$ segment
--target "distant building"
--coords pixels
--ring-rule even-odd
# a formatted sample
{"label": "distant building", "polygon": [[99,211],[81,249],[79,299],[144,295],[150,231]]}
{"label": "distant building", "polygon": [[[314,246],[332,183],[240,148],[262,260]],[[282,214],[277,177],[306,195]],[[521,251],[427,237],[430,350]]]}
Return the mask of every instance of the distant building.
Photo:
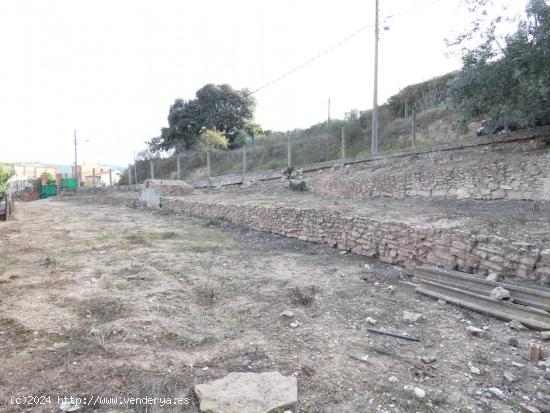
{"label": "distant building", "polygon": [[11,166],[14,170],[16,175],[20,177],[25,177],[28,179],[32,179],[39,178],[43,173],[48,173],[55,177],[58,172],[57,166],[55,166],[40,164],[13,163],[8,163],[5,165]]}
{"label": "distant building", "polygon": [[[80,171],[81,183],[82,186],[95,187],[109,186],[110,182],[109,174],[111,174],[112,184],[114,185],[118,183],[122,175],[120,171],[113,170],[110,167],[97,164],[86,164],[79,167]],[[94,180],[94,175],[95,177],[95,183]]]}

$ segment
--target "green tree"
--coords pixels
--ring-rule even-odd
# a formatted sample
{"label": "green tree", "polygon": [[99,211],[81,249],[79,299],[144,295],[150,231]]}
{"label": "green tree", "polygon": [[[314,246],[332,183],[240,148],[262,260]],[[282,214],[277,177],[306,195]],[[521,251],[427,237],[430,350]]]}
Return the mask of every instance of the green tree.
{"label": "green tree", "polygon": [[200,135],[199,140],[199,149],[227,149],[229,145],[229,142],[225,134],[219,131],[215,130],[208,129],[203,131]]}
{"label": "green tree", "polygon": [[241,130],[252,131],[259,130],[259,126],[253,123],[255,104],[255,100],[246,89],[236,90],[226,84],[221,85],[207,84],[196,92],[196,98],[188,101],[178,98],[170,108],[168,116],[168,127],[161,130],[161,134],[150,141],[149,145],[152,151],[173,151],[177,152],[198,148],[201,144],[201,134],[206,130],[215,130],[223,133],[231,146]]}
{"label": "green tree", "polygon": [[14,170],[6,165],[0,163],[0,197],[4,196],[8,188],[8,182],[11,177],[15,174]]}
{"label": "green tree", "polygon": [[[462,70],[458,74],[449,84],[450,102],[456,107],[460,118],[464,121],[486,117],[504,122],[514,121],[522,126],[530,126],[546,122],[543,118],[550,105],[550,71],[547,66],[550,59],[550,7],[545,0],[528,0],[525,17],[520,19],[516,32],[501,39],[497,35],[497,27],[502,18],[498,16],[489,24],[482,37],[483,41],[479,46],[471,49],[464,49]],[[459,37],[456,44],[471,39],[473,30]],[[477,0],[484,6],[487,1]]]}
{"label": "green tree", "polygon": [[46,183],[49,184],[56,183],[56,179],[55,178],[52,174],[48,172],[44,172],[41,176],[45,179]]}

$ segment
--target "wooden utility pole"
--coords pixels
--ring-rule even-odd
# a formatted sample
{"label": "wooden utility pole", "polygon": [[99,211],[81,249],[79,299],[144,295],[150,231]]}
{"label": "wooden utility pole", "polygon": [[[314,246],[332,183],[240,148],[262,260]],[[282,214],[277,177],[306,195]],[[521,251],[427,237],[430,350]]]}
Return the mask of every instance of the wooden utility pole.
{"label": "wooden utility pole", "polygon": [[96,167],[92,168],[92,180],[93,178],[92,184],[93,188],[96,188],[96,175],[95,168]]}
{"label": "wooden utility pole", "polygon": [[206,154],[207,166],[207,170],[208,176],[210,179],[211,175],[211,166],[210,155],[210,151],[211,150],[207,149]]}
{"label": "wooden utility pole", "polygon": [[[150,159],[150,173],[151,179],[155,179],[154,170],[154,163],[153,159]],[[136,183],[137,185],[137,182]]]}
{"label": "wooden utility pole", "polygon": [[110,167],[109,172],[109,186],[111,189],[112,185],[112,170]]}
{"label": "wooden utility pole", "polygon": [[375,11],[375,45],[374,68],[374,83],[373,102],[372,125],[372,133],[371,154],[378,154],[378,98],[377,100],[378,92],[378,53],[379,31],[379,0],[376,0],[375,3],[376,10]]}
{"label": "wooden utility pole", "polygon": [[181,155],[179,154],[176,155],[177,167],[177,179],[180,180],[181,178]]}

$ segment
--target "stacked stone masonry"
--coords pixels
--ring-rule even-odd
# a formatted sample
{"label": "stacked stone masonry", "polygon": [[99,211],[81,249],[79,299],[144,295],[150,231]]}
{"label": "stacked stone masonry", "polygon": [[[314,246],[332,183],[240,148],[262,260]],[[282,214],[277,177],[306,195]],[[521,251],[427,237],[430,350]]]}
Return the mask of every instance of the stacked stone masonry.
{"label": "stacked stone masonry", "polygon": [[253,228],[307,241],[320,243],[365,256],[377,258],[383,262],[400,265],[411,268],[420,265],[430,265],[472,273],[485,275],[492,272],[497,272],[509,278],[519,278],[550,284],[550,249],[544,249],[537,246],[489,235],[478,235],[454,229],[417,226],[406,222],[386,221],[356,216],[345,216],[333,211],[262,205],[209,203],[187,201],[183,198],[163,198],[163,209],[170,212],[186,215],[195,215],[226,218],[233,222]]}
{"label": "stacked stone masonry", "polygon": [[536,139],[528,139],[490,145],[457,149],[449,151],[414,154],[399,158],[390,158],[339,168],[328,176],[322,174],[311,179],[309,186],[318,193],[334,196],[351,197],[375,197],[384,196],[398,198],[410,197],[449,198],[487,200],[518,199],[544,201],[550,201],[550,150]]}

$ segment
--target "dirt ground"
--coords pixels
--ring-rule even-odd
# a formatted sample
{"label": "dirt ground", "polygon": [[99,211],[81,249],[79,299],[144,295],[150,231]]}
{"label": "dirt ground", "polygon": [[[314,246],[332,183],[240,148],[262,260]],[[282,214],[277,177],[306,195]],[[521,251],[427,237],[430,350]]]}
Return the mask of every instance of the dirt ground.
{"label": "dirt ground", "polygon": [[[164,407],[148,405],[147,411],[199,411],[192,385],[215,379],[236,371],[275,371],[298,377],[299,404],[292,412],[522,412],[528,405],[550,413],[550,373],[541,365],[527,360],[529,342],[540,342],[538,332],[512,330],[506,323],[416,294],[405,282],[408,277],[402,269],[316,245],[243,228],[218,219],[191,219],[147,211],[91,203],[85,196],[18,204],[14,220],[0,225],[0,411],[58,411],[59,397],[77,396],[89,400],[95,397],[158,396],[190,398],[190,405]],[[144,406],[104,403],[80,406],[81,411],[146,411]],[[421,340],[415,342],[367,332],[368,327],[408,334]],[[43,396],[42,405],[14,405],[12,396]],[[410,324],[402,322],[404,310],[424,314],[421,320]],[[485,329],[485,333],[476,338],[467,331],[468,325]],[[291,318],[280,314],[288,309],[295,314]],[[517,347],[510,344],[510,338],[517,339]]]}

